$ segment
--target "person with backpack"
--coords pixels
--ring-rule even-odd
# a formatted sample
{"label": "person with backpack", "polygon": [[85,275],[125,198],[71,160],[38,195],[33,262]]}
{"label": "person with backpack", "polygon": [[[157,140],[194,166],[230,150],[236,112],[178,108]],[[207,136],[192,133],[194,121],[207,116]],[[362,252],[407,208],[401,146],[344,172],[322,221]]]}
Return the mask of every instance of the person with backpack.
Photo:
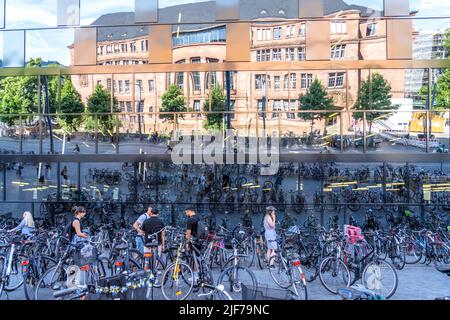
{"label": "person with backpack", "polygon": [[[206,239],[207,235],[205,235],[207,229],[202,221],[198,217],[196,214],[195,209],[191,208],[187,208],[185,212],[186,216],[188,217],[187,221],[186,234],[186,250],[190,250],[190,243],[191,238],[198,239],[203,240],[201,239]],[[199,278],[197,262],[194,258],[193,273],[194,279],[194,285],[196,284]],[[200,251],[202,246],[200,242],[196,241],[191,245]]]}
{"label": "person with backpack", "polygon": [[150,217],[144,221],[142,225],[142,229],[145,235],[144,238],[144,253],[152,253],[152,247],[155,243],[155,239],[158,246],[158,256],[161,256],[162,252],[164,252],[165,244],[164,230],[165,226],[163,222],[159,217],[159,210],[153,207],[150,211]]}
{"label": "person with backpack", "polygon": [[87,234],[82,232],[81,220],[86,216],[86,211],[84,207],[80,206],[76,206],[73,210],[74,216],[67,229],[66,234],[67,238],[69,239],[70,243],[74,245],[81,240],[84,239],[88,238],[90,236]]}
{"label": "person with backpack", "polygon": [[136,247],[143,255],[144,251],[144,245],[143,236],[145,236],[145,233],[142,227],[145,221],[151,217],[151,215],[152,205],[149,205],[147,211],[143,214],[139,216],[139,217],[134,223],[132,227],[136,230],[138,234],[137,235],[135,239],[136,245]]}

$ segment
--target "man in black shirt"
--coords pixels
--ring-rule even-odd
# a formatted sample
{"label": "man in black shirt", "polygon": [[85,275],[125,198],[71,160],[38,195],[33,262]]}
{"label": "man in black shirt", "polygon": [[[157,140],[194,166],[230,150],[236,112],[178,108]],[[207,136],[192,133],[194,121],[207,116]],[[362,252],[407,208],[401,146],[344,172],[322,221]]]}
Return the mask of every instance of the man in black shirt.
{"label": "man in black shirt", "polygon": [[144,252],[150,252],[150,248],[146,247],[152,242],[152,236],[155,235],[158,243],[158,249],[159,255],[164,249],[165,240],[164,237],[164,230],[165,226],[159,217],[159,210],[153,207],[150,212],[150,218],[146,219],[142,225],[142,229],[145,234],[144,244],[145,248],[144,247]]}
{"label": "man in black shirt", "polygon": [[191,236],[196,237],[197,235],[198,223],[199,221],[195,211],[193,208],[188,208],[185,212],[185,213],[188,218],[187,223],[186,236],[186,240],[190,241]]}

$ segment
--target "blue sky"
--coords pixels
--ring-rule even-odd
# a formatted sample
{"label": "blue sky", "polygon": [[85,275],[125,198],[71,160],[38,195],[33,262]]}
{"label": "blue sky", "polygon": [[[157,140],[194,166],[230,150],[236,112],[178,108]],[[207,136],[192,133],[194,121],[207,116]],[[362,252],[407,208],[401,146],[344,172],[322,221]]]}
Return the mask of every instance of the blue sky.
{"label": "blue sky", "polygon": [[[52,27],[56,26],[56,16],[57,0],[6,0],[6,28]],[[70,64],[70,56],[67,46],[73,42],[73,30],[46,30],[44,31],[31,31],[27,32],[26,58],[40,56],[47,60],[57,60],[66,65]],[[103,14],[115,12],[134,11],[134,0],[81,0],[81,25],[88,25]],[[450,16],[450,0],[410,0],[411,10],[419,10],[418,17],[445,16]],[[425,33],[435,32],[450,27],[450,19],[436,19],[432,20],[414,20],[414,28],[419,31]],[[383,0],[343,0],[349,4],[356,4],[378,9],[383,9]],[[160,8],[178,4],[206,1],[204,0],[159,0]],[[2,40],[0,40],[0,49],[2,46]]]}

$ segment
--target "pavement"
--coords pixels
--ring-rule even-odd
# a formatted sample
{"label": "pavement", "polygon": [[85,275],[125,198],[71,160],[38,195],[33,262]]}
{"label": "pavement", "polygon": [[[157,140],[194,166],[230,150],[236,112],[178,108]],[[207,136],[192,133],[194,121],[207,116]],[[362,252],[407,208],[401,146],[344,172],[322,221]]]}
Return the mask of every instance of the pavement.
{"label": "pavement", "polygon": [[[436,270],[434,267],[417,264],[415,265],[406,265],[403,270],[396,270],[398,275],[398,287],[395,294],[391,298],[391,300],[432,300],[450,295],[450,276]],[[267,270],[257,270],[253,269],[257,279],[260,290],[272,297],[284,297],[286,293],[276,286]],[[308,296],[308,300],[342,300],[339,296],[329,293],[322,285],[318,277],[315,281],[307,284]],[[0,300],[25,300],[22,286],[21,287],[13,292],[8,293],[8,297],[4,292]],[[154,300],[164,300],[160,289],[154,289]],[[203,300],[204,298],[199,298],[196,293],[191,293],[190,300]],[[218,276],[219,272],[214,272],[215,280]],[[46,295],[51,300],[51,294]]]}

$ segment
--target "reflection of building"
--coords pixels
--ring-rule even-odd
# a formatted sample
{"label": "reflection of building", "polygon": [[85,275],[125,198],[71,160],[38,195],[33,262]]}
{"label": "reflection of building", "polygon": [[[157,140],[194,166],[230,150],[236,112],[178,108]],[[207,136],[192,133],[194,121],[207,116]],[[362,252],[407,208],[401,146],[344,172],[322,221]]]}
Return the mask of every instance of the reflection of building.
{"label": "reflection of building", "polygon": [[[413,45],[413,59],[417,60],[422,59],[422,60],[437,59],[444,59],[445,57],[444,41],[445,35],[442,33],[437,33],[433,34],[421,34],[415,37]],[[428,71],[424,69],[410,69],[406,71],[405,78],[405,97],[413,99],[416,107],[423,107],[423,100],[420,91],[422,87],[427,86],[428,82]],[[438,70],[433,70],[436,77],[443,71]]]}
{"label": "reflection of building", "polygon": [[[356,100],[359,83],[368,77],[368,70],[315,70],[268,71],[267,73],[234,72],[232,76],[232,105],[235,111],[253,111],[252,115],[241,114],[233,118],[233,127],[245,130],[256,123],[262,128],[262,120],[256,116],[256,111],[262,109],[264,96],[267,100],[267,127],[269,131],[281,128],[285,131],[309,131],[309,123],[301,121],[295,111],[299,106],[298,97],[307,90],[313,79],[317,77],[328,89],[337,106],[350,109]],[[224,86],[224,74],[220,72],[186,72],[182,73],[97,75],[74,77],[74,84],[86,100],[96,83],[100,83],[112,91],[119,101],[120,109],[124,112],[137,112],[141,96],[141,110],[145,112],[157,112],[161,105],[161,97],[171,83],[175,83],[184,91],[188,110],[199,111],[208,100],[208,94],[211,84],[217,83]],[[325,1],[325,13],[327,17],[349,18],[345,20],[331,21],[331,40],[330,55],[333,60],[386,60],[386,21],[369,18],[372,9],[348,5],[342,1]],[[288,22],[282,23],[263,22],[273,17],[282,18],[288,16],[285,8],[277,8],[273,1],[245,0],[241,6],[241,19],[253,20],[251,32],[251,61],[294,61],[305,60],[305,24]],[[226,25],[214,25],[191,24],[173,28],[173,63],[211,63],[226,61]],[[101,27],[98,36],[98,65],[123,65],[147,63],[147,51],[149,47],[146,35],[149,30],[145,27]],[[160,10],[160,21],[165,24],[164,17],[175,17],[181,11],[184,21],[214,21],[214,1],[170,7]],[[394,98],[404,98],[404,70],[379,70],[391,84]],[[133,13],[117,13],[100,17],[93,25],[110,25],[133,24]],[[180,122],[180,126],[189,129],[202,128],[202,120],[189,116]],[[145,132],[160,128],[161,122],[156,116],[146,115],[145,119]],[[132,132],[137,130],[137,116],[123,119]],[[273,111],[287,111],[279,117]]]}

